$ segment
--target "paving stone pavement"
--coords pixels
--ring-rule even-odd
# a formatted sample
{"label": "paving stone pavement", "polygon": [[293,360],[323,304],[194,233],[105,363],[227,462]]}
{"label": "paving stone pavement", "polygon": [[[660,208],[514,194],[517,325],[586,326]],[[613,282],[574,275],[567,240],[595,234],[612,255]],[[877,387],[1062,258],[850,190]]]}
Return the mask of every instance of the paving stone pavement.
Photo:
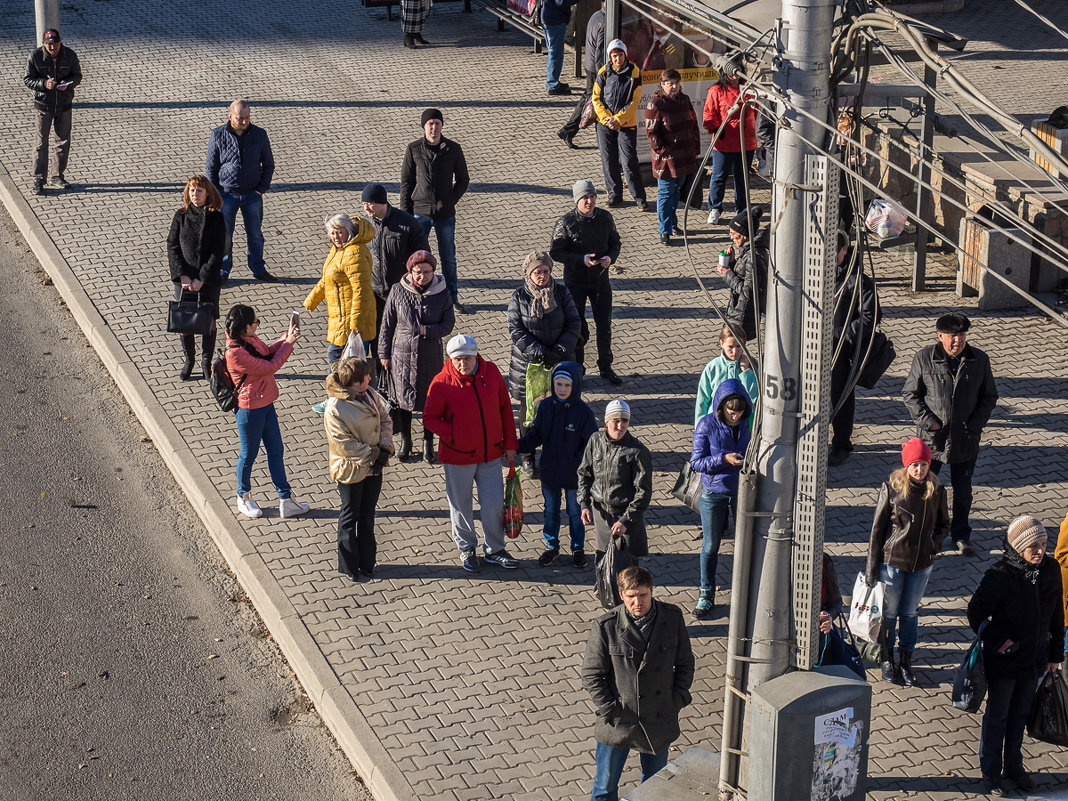
{"label": "paving stone pavement", "polygon": [[[592,132],[579,134],[579,151],[565,150],[554,135],[572,102],[544,96],[542,60],[516,32],[499,33],[490,14],[463,15],[459,2],[437,4],[424,31],[433,47],[403,50],[398,22],[350,3],[264,0],[253,15],[226,12],[238,5],[73,0],[63,6],[65,38],[80,56],[86,78],[77,95],[68,193],[28,200],[223,498],[233,498],[237,435],[231,420],[216,409],[203,382],[180,382],[178,342],[162,333],[168,287],[164,239],[185,178],[201,170],[208,131],[225,120],[227,102],[240,95],[251,101],[253,121],[270,132],[278,167],[265,207],[266,260],[282,284],[251,282],[241,251],[223,303],[248,302],[258,310],[265,336],[277,336],[318,275],[327,247],[321,221],[335,211],[355,211],[364,182],[382,181],[395,202],[400,158],[425,106],[443,108],[446,134],[464,145],[474,182],[459,209],[457,233],[462,299],[474,313],[458,320],[457,331],[476,335],[485,354],[504,368],[508,353],[504,311],[527,251],[546,247],[553,221],[569,208],[572,181],[589,176],[602,186]],[[587,797],[593,771],[592,710],[577,677],[589,624],[598,613],[590,570],[538,567],[541,496],[533,481],[525,488],[530,522],[512,549],[523,569],[463,574],[452,546],[441,470],[421,463],[391,466],[378,511],[379,566],[375,582],[353,585],[335,573],[336,491],[328,481],[321,419],[308,408],[323,393],[325,310],[304,316],[305,338],[278,378],[290,481],[315,511],[304,519],[229,520],[249,537],[418,798],[571,801]],[[924,687],[906,691],[876,683],[870,767],[872,798],[973,798],[980,718],[953,711],[947,700],[954,667],[968,640],[962,611],[984,568],[995,558],[1005,520],[1025,510],[1054,527],[1068,510],[1068,379],[1064,330],[1027,310],[981,314],[953,296],[953,262],[939,259],[929,269],[931,291],[917,295],[908,290],[908,257],[898,253],[877,258],[886,314],[884,326],[900,355],[877,389],[858,393],[856,454],[829,475],[827,542],[847,586],[863,561],[877,485],[896,464],[898,444],[911,433],[899,391],[913,351],[933,338],[933,317],[951,307],[974,314],[973,342],[990,353],[1001,394],[977,468],[974,519],[980,558],[941,557],[923,606],[917,660]],[[615,284],[614,347],[637,434],[651,449],[657,474],[649,522],[658,597],[690,608],[698,579],[699,523],[667,495],[691,437],[693,395],[698,372],[715,353],[718,327],[681,249],[658,246],[654,218],[627,206],[615,214],[625,244]],[[692,745],[719,750],[726,607],[713,620],[691,626],[699,670],[673,757]],[[29,95],[14,78],[0,85],[0,108],[11,123],[0,130],[0,160],[27,191],[32,135]],[[0,50],[9,76],[20,76],[33,38],[32,4],[0,10]],[[1046,773],[1043,788],[1068,781],[1068,755],[1028,741],[1028,767]],[[693,212],[694,246],[705,278],[727,229],[706,230],[701,212]],[[594,377],[585,392],[598,415],[612,394]],[[253,472],[260,501],[270,496],[264,458]],[[732,543],[727,542],[719,582],[730,583]],[[636,765],[629,766],[622,786],[637,783]]]}

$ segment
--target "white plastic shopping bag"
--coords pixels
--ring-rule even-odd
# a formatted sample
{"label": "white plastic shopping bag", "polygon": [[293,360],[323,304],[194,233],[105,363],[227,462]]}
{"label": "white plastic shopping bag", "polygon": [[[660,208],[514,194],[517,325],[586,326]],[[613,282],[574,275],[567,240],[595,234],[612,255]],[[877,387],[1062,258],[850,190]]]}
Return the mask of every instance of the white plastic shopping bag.
{"label": "white plastic shopping bag", "polygon": [[366,360],[367,356],[363,341],[357,332],[350,331],[345,348],[342,353],[341,359],[353,358],[357,358],[361,360]]}
{"label": "white plastic shopping bag", "polygon": [[854,584],[848,623],[849,629],[856,637],[872,643],[876,642],[882,626],[885,585],[878,581],[873,587],[868,585],[863,570],[858,575]]}
{"label": "white plastic shopping bag", "polygon": [[886,199],[874,199],[871,203],[865,218],[865,224],[869,231],[876,234],[880,239],[899,236],[904,229],[906,222],[905,212],[899,207]]}

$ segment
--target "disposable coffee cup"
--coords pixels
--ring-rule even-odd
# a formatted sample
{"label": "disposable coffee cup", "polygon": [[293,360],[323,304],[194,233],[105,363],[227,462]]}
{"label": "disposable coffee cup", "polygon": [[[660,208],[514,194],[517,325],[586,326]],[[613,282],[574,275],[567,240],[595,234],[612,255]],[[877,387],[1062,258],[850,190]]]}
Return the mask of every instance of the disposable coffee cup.
{"label": "disposable coffee cup", "polygon": [[729,256],[726,252],[722,251],[718,255],[718,262],[719,266],[724,268],[729,267]]}

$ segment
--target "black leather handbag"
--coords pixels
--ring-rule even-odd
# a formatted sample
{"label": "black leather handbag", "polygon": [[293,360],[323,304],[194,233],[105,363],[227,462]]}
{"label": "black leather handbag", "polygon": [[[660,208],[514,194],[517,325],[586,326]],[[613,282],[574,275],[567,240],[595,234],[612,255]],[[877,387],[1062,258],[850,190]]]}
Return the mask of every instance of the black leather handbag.
{"label": "black leather handbag", "polygon": [[171,333],[205,335],[211,331],[214,321],[214,313],[213,304],[200,302],[198,292],[196,301],[171,300],[168,305],[167,332]]}
{"label": "black leather handbag", "polygon": [[701,474],[693,470],[688,459],[681,469],[671,493],[674,497],[696,512],[700,513],[700,502],[703,489]]}
{"label": "black leather handbag", "polygon": [[870,352],[857,377],[857,385],[867,389],[873,389],[878,381],[890,367],[896,356],[896,352],[890,339],[879,330],[875,330],[872,337]]}

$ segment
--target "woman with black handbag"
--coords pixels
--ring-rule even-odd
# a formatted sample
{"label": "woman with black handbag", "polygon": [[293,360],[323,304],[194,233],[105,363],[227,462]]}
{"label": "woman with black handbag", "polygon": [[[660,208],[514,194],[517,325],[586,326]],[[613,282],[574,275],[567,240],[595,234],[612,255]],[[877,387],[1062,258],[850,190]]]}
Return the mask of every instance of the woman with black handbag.
{"label": "woman with black handbag", "polygon": [[[222,280],[220,272],[223,257],[226,251],[227,232],[221,211],[222,201],[220,193],[204,175],[193,175],[182,191],[183,207],[175,212],[167,241],[168,257],[171,279],[175,286],[174,300],[180,303],[210,306],[210,324],[205,324],[202,312],[193,316],[202,335],[202,371],[205,378],[210,376],[212,358],[216,341]],[[180,334],[185,359],[180,375],[183,380],[190,380],[195,363],[195,333],[184,332]]]}

